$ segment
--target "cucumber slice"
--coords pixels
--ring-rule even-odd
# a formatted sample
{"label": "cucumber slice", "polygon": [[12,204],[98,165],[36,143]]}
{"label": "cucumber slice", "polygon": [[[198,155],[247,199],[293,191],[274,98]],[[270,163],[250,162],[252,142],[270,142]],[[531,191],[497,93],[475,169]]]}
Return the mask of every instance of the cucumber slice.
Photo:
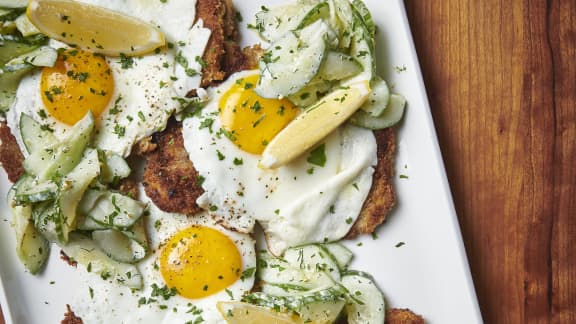
{"label": "cucumber slice", "polygon": [[2,66],[13,59],[19,56],[29,52],[37,48],[44,43],[47,38],[43,37],[41,41],[38,37],[32,37],[24,38],[16,36],[8,35],[0,35],[0,66]]}
{"label": "cucumber slice", "polygon": [[25,8],[27,5],[28,1],[26,0],[0,0],[0,8]]}
{"label": "cucumber slice", "polygon": [[143,259],[146,254],[145,248],[139,243],[131,239],[119,231],[111,229],[105,230],[96,230],[92,232],[92,239],[107,256],[116,261],[123,263],[135,263]]}
{"label": "cucumber slice", "polygon": [[304,304],[299,310],[299,314],[302,319],[305,323],[334,323],[341,313],[346,305],[346,301],[342,300],[338,300],[330,302],[321,301],[309,303]]}
{"label": "cucumber slice", "polygon": [[24,160],[23,165],[25,170],[29,173],[37,176],[38,180],[57,179],[68,173],[80,162],[83,153],[91,137],[94,126],[94,119],[92,113],[88,112],[85,117],[72,127],[69,131],[67,138],[60,142],[32,153]]}
{"label": "cucumber slice", "polygon": [[[307,271],[299,266],[299,263],[292,264],[278,258],[273,257],[267,253],[264,253],[259,256],[258,269],[258,277],[267,284],[272,284],[263,286],[264,291],[280,295],[288,295],[288,292],[298,290],[309,292],[322,290],[334,286],[334,281],[330,275],[323,271]],[[283,288],[293,288],[288,290]]]}
{"label": "cucumber slice", "polygon": [[296,294],[300,294],[311,290],[306,287],[301,285],[292,284],[270,283],[267,282],[261,286],[261,291],[268,294],[279,296],[288,296]]}
{"label": "cucumber slice", "polygon": [[109,227],[103,225],[99,223],[98,223],[91,218],[87,216],[80,214],[76,217],[78,217],[77,228],[77,230],[87,231],[104,230],[109,229]]}
{"label": "cucumber slice", "polygon": [[110,192],[105,192],[103,196],[99,199],[95,205],[87,214],[91,218],[96,222],[106,227],[122,230],[130,228],[142,215],[144,211],[144,205],[140,202],[122,194]]}
{"label": "cucumber slice", "polygon": [[309,272],[325,272],[331,276],[333,280],[337,282],[340,281],[340,273],[338,265],[328,252],[318,245],[306,245],[304,246],[291,248],[285,251],[283,258],[289,263],[293,265],[297,265],[299,268]]}
{"label": "cucumber slice", "polygon": [[366,27],[370,35],[374,36],[376,31],[376,26],[372,18],[372,16],[369,10],[362,0],[355,0],[351,3],[355,11],[362,17],[362,21]]}
{"label": "cucumber slice", "polygon": [[362,68],[362,72],[346,80],[342,84],[345,86],[358,82],[366,80],[370,82],[375,74],[375,63],[373,57],[373,51],[370,45],[368,40],[365,38],[358,39],[355,35],[352,42],[350,54],[361,64]]}
{"label": "cucumber slice", "polygon": [[343,82],[343,85],[349,85],[353,83],[366,80],[370,82],[375,74],[376,76],[376,69],[374,57],[375,48],[373,35],[369,31],[363,21],[361,15],[353,8],[355,7],[349,5],[348,8],[351,8],[353,22],[352,38],[350,49],[350,55],[356,59],[363,66],[363,72]]}
{"label": "cucumber slice", "polygon": [[341,272],[346,270],[351,261],[353,257],[353,253],[346,247],[339,243],[335,242],[321,245],[331,256],[336,262]]}
{"label": "cucumber slice", "polygon": [[69,232],[76,228],[77,220],[77,208],[86,190],[92,181],[97,177],[100,172],[100,165],[96,149],[88,149],[85,153],[83,158],[79,164],[69,173],[63,179],[61,189],[58,196],[57,203],[65,221],[62,231],[63,237],[63,243],[68,241]]}
{"label": "cucumber slice", "polygon": [[39,34],[40,32],[36,27],[36,26],[31,23],[26,14],[21,14],[19,17],[14,20],[16,27],[21,34],[26,37],[29,36]]}
{"label": "cucumber slice", "polygon": [[20,115],[19,125],[20,129],[21,137],[23,140],[26,150],[30,153],[37,151],[41,149],[55,145],[57,141],[56,137],[49,131],[43,128],[41,124],[37,122],[31,117],[24,113]]}
{"label": "cucumber slice", "polygon": [[348,323],[353,324],[379,324],[384,323],[385,317],[385,302],[382,293],[371,278],[367,276],[358,274],[343,275],[341,283],[348,291],[350,300],[346,307]]}
{"label": "cucumber slice", "polygon": [[71,234],[69,243],[61,248],[65,254],[75,261],[86,267],[90,271],[99,274],[105,280],[110,279],[121,284],[134,289],[142,289],[142,277],[137,267],[132,264],[121,263],[113,260],[98,248],[95,242],[88,238],[77,234]]}
{"label": "cucumber slice", "polygon": [[31,72],[35,68],[29,64],[22,64],[20,65],[13,65],[9,67],[4,67],[0,69],[0,112],[4,112],[9,110],[13,103],[16,98],[16,93],[21,79],[27,74]]}
{"label": "cucumber slice", "polygon": [[94,189],[90,189],[92,188],[86,190],[83,197],[78,206],[78,213],[86,217],[89,213],[95,206],[100,198],[106,194],[106,190]]}
{"label": "cucumber slice", "polygon": [[131,228],[126,230],[122,231],[123,234],[132,240],[140,245],[144,250],[144,254],[147,254],[149,250],[148,239],[146,234],[145,221],[144,217],[140,217],[134,224]]}
{"label": "cucumber slice", "polygon": [[390,92],[386,82],[379,77],[375,76],[371,83],[371,87],[372,91],[369,97],[366,102],[362,105],[360,109],[370,114],[371,116],[376,117],[380,116],[385,110],[389,103],[390,96]]}
{"label": "cucumber slice", "polygon": [[292,103],[301,108],[305,108],[311,106],[318,101],[320,97],[324,95],[331,90],[335,82],[324,80],[316,76],[310,83],[296,93],[292,94],[287,97]]}
{"label": "cucumber slice", "polygon": [[100,176],[100,181],[105,184],[113,183],[119,179],[125,178],[129,176],[131,172],[129,165],[123,157],[111,151],[100,151],[100,159],[102,162],[102,168]]}
{"label": "cucumber slice", "polygon": [[45,67],[53,67],[57,59],[58,54],[56,50],[48,46],[42,46],[29,52],[23,54],[13,59],[6,63],[6,67],[22,64],[26,63],[34,66]]}
{"label": "cucumber slice", "polygon": [[348,0],[332,0],[332,4],[334,8],[335,14],[334,23],[338,25],[339,27],[340,49],[349,49],[352,42],[353,31],[355,27],[354,26],[354,20],[350,4]]}
{"label": "cucumber slice", "polygon": [[330,17],[330,8],[327,2],[320,2],[315,6],[308,11],[296,28],[297,29],[301,29],[321,19],[324,20],[328,20]]}
{"label": "cucumber slice", "polygon": [[32,216],[36,229],[50,242],[63,242],[64,240],[63,230],[65,221],[59,208],[59,206],[52,201],[38,203],[33,205]]}
{"label": "cucumber slice", "polygon": [[8,194],[8,200],[12,215],[12,221],[16,239],[16,252],[19,259],[28,271],[34,275],[41,271],[49,255],[50,247],[49,243],[36,229],[32,220],[32,210],[31,206],[25,205],[17,205],[14,201],[15,192],[12,188]]}
{"label": "cucumber slice", "polygon": [[[17,29],[16,25],[14,21],[5,21],[0,24],[0,34],[5,35],[13,34],[15,33]],[[6,10],[8,9],[0,9],[0,16],[2,15],[2,11]]]}
{"label": "cucumber slice", "polygon": [[37,181],[31,176],[25,173],[17,182],[14,187],[15,189],[15,201],[20,204],[32,203],[46,201],[55,199],[58,193],[59,188],[58,188],[57,184],[49,180],[41,182]]}
{"label": "cucumber slice", "polygon": [[[322,313],[321,309],[337,309],[346,299],[347,292],[345,288],[340,285],[334,285],[325,289],[298,295],[282,296],[278,296],[260,292],[251,293],[243,296],[241,300],[255,305],[267,307],[281,311],[292,311],[305,316],[310,317],[319,312]],[[334,318],[338,317],[339,311],[329,311],[330,314],[336,313]],[[335,308],[333,304],[337,304]]]}
{"label": "cucumber slice", "polygon": [[403,96],[396,94],[391,94],[390,97],[388,106],[380,116],[376,117],[371,116],[370,114],[362,110],[358,110],[350,119],[351,123],[358,126],[374,130],[387,128],[392,126],[402,119],[405,108],[406,101]]}
{"label": "cucumber slice", "polygon": [[355,58],[340,52],[332,51],[328,51],[325,59],[320,68],[318,73],[318,77],[324,80],[341,80],[355,75],[363,71],[363,67],[361,63]]}
{"label": "cucumber slice", "polygon": [[21,220],[22,224],[16,226],[22,227],[17,234],[16,251],[18,257],[28,271],[32,274],[37,274],[42,270],[48,258],[50,249],[50,244],[36,229],[30,220]]}
{"label": "cucumber slice", "polygon": [[324,57],[326,49],[326,38],[329,32],[329,26],[320,20],[299,31],[299,33],[291,32],[286,34],[276,42],[272,43],[259,62],[260,78],[257,86],[255,90],[257,94],[264,98],[281,98],[297,92],[309,83],[317,73]]}
{"label": "cucumber slice", "polygon": [[317,1],[313,1],[316,3],[298,3],[269,7],[265,7],[255,15],[256,17],[255,28],[263,39],[269,42],[274,42],[289,32],[295,30],[300,24],[304,18],[314,8],[318,5]]}
{"label": "cucumber slice", "polygon": [[[131,228],[123,231],[114,230],[95,222],[89,217],[82,219],[78,229],[89,230],[93,230],[92,238],[96,241],[102,250],[113,259],[120,262],[124,262],[133,263],[138,261],[145,257],[149,250],[148,242],[145,229],[144,219],[140,218]],[[111,240],[119,241],[112,245],[103,238],[111,236]]]}
{"label": "cucumber slice", "polygon": [[14,21],[14,20],[25,12],[25,8],[12,8],[0,7],[0,18],[0,22],[4,23],[5,22],[10,22]]}

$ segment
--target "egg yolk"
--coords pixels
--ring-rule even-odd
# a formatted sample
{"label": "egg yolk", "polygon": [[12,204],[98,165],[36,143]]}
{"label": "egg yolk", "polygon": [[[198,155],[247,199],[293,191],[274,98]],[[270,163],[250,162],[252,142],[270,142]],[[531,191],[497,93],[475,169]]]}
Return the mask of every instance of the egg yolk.
{"label": "egg yolk", "polygon": [[176,233],[163,247],[160,254],[160,271],[167,285],[171,288],[175,288],[181,296],[192,299],[207,297],[228,287],[238,280],[242,271],[242,261],[241,256],[235,244],[229,237],[214,229],[201,226],[193,226]]}
{"label": "egg yolk", "polygon": [[40,90],[44,106],[53,117],[66,124],[73,125],[85,116],[90,109],[95,116],[99,116],[106,108],[112,96],[114,88],[114,80],[110,69],[104,58],[96,54],[73,49],[61,52],[54,66],[44,68],[41,75]]}
{"label": "egg yolk", "polygon": [[287,124],[297,116],[299,109],[286,99],[268,99],[260,97],[255,93],[254,88],[258,82],[258,75],[255,74],[236,81],[234,85],[221,97],[219,104],[219,116],[223,127],[227,132],[227,137],[231,139],[239,148],[247,152],[255,154],[260,154],[277,133],[281,131]]}

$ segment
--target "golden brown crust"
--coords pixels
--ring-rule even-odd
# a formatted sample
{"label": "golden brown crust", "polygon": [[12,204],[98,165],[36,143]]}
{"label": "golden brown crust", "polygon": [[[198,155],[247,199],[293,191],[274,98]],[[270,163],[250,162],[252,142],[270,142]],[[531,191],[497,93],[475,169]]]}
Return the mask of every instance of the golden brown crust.
{"label": "golden brown crust", "polygon": [[67,310],[65,314],[64,313],[64,318],[61,322],[61,324],[83,324],[83,322],[81,318],[76,316],[74,312],[71,310],[70,305],[66,304]]}
{"label": "golden brown crust", "polygon": [[68,256],[62,249],[60,252],[60,259],[61,259],[69,265],[73,267],[77,267],[77,261],[75,261]]}
{"label": "golden brown crust", "polygon": [[176,212],[186,214],[194,214],[200,212],[201,208],[197,206],[196,199],[204,192],[199,184],[198,173],[193,166],[184,147],[180,124],[172,119],[163,132],[155,134],[152,140],[157,146],[156,150],[145,155],[146,163],[143,176],[143,183],[147,196],[161,209],[168,212]]}
{"label": "golden brown crust", "polygon": [[204,0],[197,2],[196,8],[197,14],[197,19],[202,19],[205,27],[211,30],[211,35],[204,53],[203,58],[205,65],[202,72],[202,79],[201,86],[206,87],[211,85],[215,85],[224,80],[232,71],[226,66],[229,61],[237,59],[243,59],[243,57],[236,55],[236,50],[240,50],[237,43],[238,33],[236,26],[236,12],[233,7],[232,2],[228,0]]}
{"label": "golden brown crust", "polygon": [[245,69],[254,69],[258,67],[258,64],[260,59],[263,55],[265,51],[259,44],[252,45],[254,46],[244,48],[242,51],[245,59]]}
{"label": "golden brown crust", "polygon": [[134,199],[138,199],[139,198],[139,194],[138,183],[137,181],[131,178],[125,178],[120,181],[118,188],[119,192]]}
{"label": "golden brown crust", "polygon": [[146,154],[155,150],[157,145],[152,142],[152,136],[148,136],[137,142],[134,146],[132,150],[132,154],[136,156],[142,156]]}
{"label": "golden brown crust", "polygon": [[387,309],[386,312],[385,324],[424,324],[425,322],[421,316],[414,313],[408,309]]}
{"label": "golden brown crust", "polygon": [[0,164],[5,170],[8,176],[8,179],[12,182],[16,182],[18,179],[24,172],[22,165],[24,158],[16,141],[5,121],[0,121]]}
{"label": "golden brown crust", "polygon": [[377,143],[377,153],[378,163],[374,171],[372,187],[364,204],[361,212],[358,218],[346,237],[353,238],[360,234],[366,234],[374,232],[377,226],[384,222],[388,214],[394,206],[396,201],[396,195],[393,187],[394,161],[396,147],[395,140],[395,132],[393,128],[389,128],[380,130],[374,132]]}

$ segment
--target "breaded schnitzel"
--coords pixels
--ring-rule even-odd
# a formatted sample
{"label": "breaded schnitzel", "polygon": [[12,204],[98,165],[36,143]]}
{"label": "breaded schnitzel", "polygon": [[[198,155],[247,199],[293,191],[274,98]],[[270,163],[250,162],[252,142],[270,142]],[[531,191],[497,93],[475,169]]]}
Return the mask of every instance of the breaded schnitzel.
{"label": "breaded schnitzel", "polygon": [[143,176],[143,183],[147,196],[151,198],[158,207],[165,211],[182,213],[190,215],[200,212],[202,209],[196,205],[196,200],[203,192],[198,180],[198,173],[193,166],[184,147],[180,124],[172,119],[168,124],[164,131],[153,135],[151,142],[156,145],[156,149],[146,155],[146,165]]}
{"label": "breaded schnitzel", "polygon": [[347,235],[346,238],[353,238],[360,234],[366,234],[374,232],[377,226],[384,222],[389,213],[395,205],[396,201],[396,197],[392,182],[396,149],[395,138],[395,131],[392,127],[387,129],[379,130],[374,132],[377,144],[377,155],[378,163],[375,169],[372,186],[368,196],[365,201],[363,207],[359,216]]}
{"label": "breaded schnitzel", "polygon": [[385,324],[424,324],[425,322],[421,316],[414,313],[408,309],[402,309],[395,308],[391,309],[387,309],[386,312]]}
{"label": "breaded schnitzel", "polygon": [[0,164],[5,170],[8,176],[8,179],[12,182],[16,182],[18,179],[24,172],[22,165],[24,158],[22,154],[15,138],[10,131],[10,130],[5,121],[0,121]]}

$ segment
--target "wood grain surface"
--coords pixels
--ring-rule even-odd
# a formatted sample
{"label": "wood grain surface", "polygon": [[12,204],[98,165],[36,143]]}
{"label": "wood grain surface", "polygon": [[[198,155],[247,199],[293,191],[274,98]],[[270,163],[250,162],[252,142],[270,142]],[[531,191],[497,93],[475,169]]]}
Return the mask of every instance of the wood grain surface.
{"label": "wood grain surface", "polygon": [[406,0],[406,6],[453,195],[483,317],[485,323],[576,323],[576,0],[481,1],[467,0],[448,0],[436,1]]}
{"label": "wood grain surface", "polygon": [[576,0],[534,1],[502,1],[447,0],[437,1],[405,0],[406,6],[456,207],[482,313],[485,323],[576,323],[576,20]]}

